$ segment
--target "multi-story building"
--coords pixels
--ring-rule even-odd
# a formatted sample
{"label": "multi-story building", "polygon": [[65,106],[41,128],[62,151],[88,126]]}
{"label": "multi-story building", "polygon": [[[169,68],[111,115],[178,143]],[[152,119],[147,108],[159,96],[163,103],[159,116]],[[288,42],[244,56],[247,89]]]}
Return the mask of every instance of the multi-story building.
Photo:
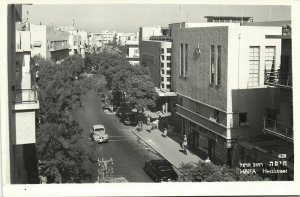
{"label": "multi-story building", "polygon": [[38,183],[37,164],[35,149],[36,136],[35,132],[36,126],[36,112],[39,108],[39,103],[36,91],[31,81],[31,67],[33,63],[31,61],[31,33],[28,28],[16,31],[15,22],[21,22],[22,13],[22,9],[21,5],[8,5],[7,54],[7,64],[3,68],[3,73],[1,73],[3,89],[1,89],[1,124],[1,130],[7,132],[2,132],[2,138],[3,142],[2,147],[3,155],[2,153],[3,169],[3,184],[30,183]]}
{"label": "multi-story building", "polygon": [[89,43],[88,36],[88,32],[84,30],[78,29],[76,27],[72,26],[62,26],[56,29],[57,30],[67,32],[69,33],[69,40],[68,38],[69,44],[69,55],[79,54],[83,57],[85,57],[85,53],[86,49],[87,48]]}
{"label": "multi-story building", "polygon": [[264,84],[264,69],[270,67],[270,60],[271,58],[274,69],[278,69],[280,65],[281,45],[281,41],[274,38],[266,38],[266,35],[275,34],[281,34],[281,27],[246,26],[242,26],[238,23],[205,23],[195,24],[179,23],[170,25],[173,40],[172,53],[172,86],[179,97],[179,103],[176,108],[177,114],[182,118],[182,132],[186,134],[188,138],[188,145],[190,149],[204,159],[209,158],[216,163],[232,165],[233,156],[232,151],[236,142],[246,140],[262,134],[263,123],[262,118],[265,112],[266,106],[274,106],[275,102],[270,102],[267,98],[274,93]]}
{"label": "multi-story building", "polygon": [[[262,119],[263,123],[263,131],[264,135],[259,138],[256,137],[240,143],[239,157],[242,162],[250,162],[259,161],[268,166],[270,161],[286,162],[286,166],[288,170],[288,174],[274,174],[273,179],[287,179],[292,180],[294,176],[294,142],[293,119],[293,94],[292,71],[292,49],[291,30],[289,25],[285,25],[283,28],[282,35],[278,34],[274,34],[266,35],[266,39],[276,39],[281,40],[281,58],[280,67],[276,67],[274,56],[276,48],[268,46],[266,53],[264,76],[264,82],[268,87],[268,91],[271,93],[267,99],[267,101],[274,104],[265,106]],[[281,154],[281,158],[277,157]]]}
{"label": "multi-story building", "polygon": [[107,31],[106,30],[98,33],[94,33],[96,45],[98,47],[102,47],[103,44],[107,44],[113,42],[113,41],[116,36],[116,32],[114,30],[113,32]]}
{"label": "multi-story building", "polygon": [[59,30],[55,30],[52,26],[40,25],[30,24],[31,39],[32,49],[32,56],[39,55],[40,55],[44,58],[49,59],[51,59],[56,62],[56,61],[60,61],[69,55],[69,34],[70,33]]}
{"label": "multi-story building", "polygon": [[125,43],[126,49],[127,51],[126,58],[129,62],[130,64],[135,65],[139,65],[139,41],[135,40],[127,40]]}
{"label": "multi-story building", "polygon": [[122,46],[124,46],[127,40],[138,40],[137,35],[136,33],[116,33],[117,37],[117,43]]}
{"label": "multi-story building", "polygon": [[[156,32],[156,36],[150,36],[149,38],[147,34],[140,32],[140,42],[139,46],[140,50],[140,59],[141,65],[145,66],[149,69],[150,75],[154,83],[158,96],[157,105],[157,110],[167,113],[171,111],[173,103],[176,103],[176,93],[172,92],[171,81],[171,72],[172,68],[171,64],[172,44],[172,40],[168,32],[170,31],[162,31],[169,28],[161,28],[159,32],[157,27],[153,27],[154,32]],[[146,32],[153,32],[150,27],[144,28],[140,28],[140,31],[147,30]]]}

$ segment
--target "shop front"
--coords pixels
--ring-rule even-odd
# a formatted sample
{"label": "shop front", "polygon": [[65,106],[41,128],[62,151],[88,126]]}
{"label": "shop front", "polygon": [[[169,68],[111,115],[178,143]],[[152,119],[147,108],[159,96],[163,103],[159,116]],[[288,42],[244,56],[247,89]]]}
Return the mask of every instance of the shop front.
{"label": "shop front", "polygon": [[227,141],[225,137],[220,136],[205,128],[204,128],[197,124],[186,119],[183,119],[183,134],[187,135],[188,142],[188,146],[189,150],[193,152],[197,155],[202,159],[204,160],[208,157],[213,163],[218,164],[229,164],[231,160],[230,150],[231,148],[227,146]]}

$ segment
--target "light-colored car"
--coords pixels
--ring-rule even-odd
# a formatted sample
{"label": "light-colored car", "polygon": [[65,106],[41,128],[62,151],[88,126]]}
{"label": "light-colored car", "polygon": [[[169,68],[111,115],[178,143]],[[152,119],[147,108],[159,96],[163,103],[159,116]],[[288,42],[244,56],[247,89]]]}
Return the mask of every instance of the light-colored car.
{"label": "light-colored car", "polygon": [[104,126],[99,124],[100,125],[93,125],[93,126],[91,130],[91,136],[92,140],[97,142],[99,143],[104,142],[108,142],[109,136],[108,138],[108,134],[105,132],[105,128]]}

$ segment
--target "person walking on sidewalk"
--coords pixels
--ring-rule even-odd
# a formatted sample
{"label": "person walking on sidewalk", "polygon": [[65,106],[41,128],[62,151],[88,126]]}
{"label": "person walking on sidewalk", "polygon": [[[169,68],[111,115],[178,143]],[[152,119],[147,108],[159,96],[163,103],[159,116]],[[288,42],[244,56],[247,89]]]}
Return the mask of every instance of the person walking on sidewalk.
{"label": "person walking on sidewalk", "polygon": [[182,146],[184,154],[188,155],[187,154],[187,140],[184,140]]}
{"label": "person walking on sidewalk", "polygon": [[149,114],[147,117],[147,125],[150,125],[150,121],[151,121]]}
{"label": "person walking on sidewalk", "polygon": [[164,137],[168,137],[167,136],[168,131],[167,128],[164,128],[163,135]]}

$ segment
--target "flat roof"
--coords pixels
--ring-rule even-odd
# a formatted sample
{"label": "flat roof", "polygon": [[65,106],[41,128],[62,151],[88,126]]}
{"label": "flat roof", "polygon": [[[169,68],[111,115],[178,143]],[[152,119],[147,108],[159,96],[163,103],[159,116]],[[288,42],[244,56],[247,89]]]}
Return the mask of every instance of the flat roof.
{"label": "flat roof", "polygon": [[247,23],[243,23],[242,26],[276,26],[291,25],[291,20],[284,20],[282,21],[265,21],[257,22]]}

